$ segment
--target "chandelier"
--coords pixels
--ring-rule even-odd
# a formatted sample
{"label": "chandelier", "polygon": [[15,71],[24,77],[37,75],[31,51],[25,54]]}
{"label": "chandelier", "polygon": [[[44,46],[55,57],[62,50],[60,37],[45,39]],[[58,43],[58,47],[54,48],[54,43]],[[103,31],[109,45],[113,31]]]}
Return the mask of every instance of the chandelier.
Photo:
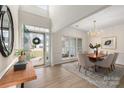
{"label": "chandelier", "polygon": [[93,23],[94,27],[92,32],[92,30],[88,32],[89,35],[93,37],[98,36],[98,34],[101,34],[97,31],[96,30],[96,20],[94,20]]}

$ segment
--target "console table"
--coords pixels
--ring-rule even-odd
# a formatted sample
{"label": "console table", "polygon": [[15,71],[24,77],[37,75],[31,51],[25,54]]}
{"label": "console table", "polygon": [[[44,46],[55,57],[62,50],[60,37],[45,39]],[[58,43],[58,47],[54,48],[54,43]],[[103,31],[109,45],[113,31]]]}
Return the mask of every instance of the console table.
{"label": "console table", "polygon": [[30,81],[36,79],[37,78],[36,75],[35,70],[31,62],[30,61],[27,65],[25,70],[15,71],[14,70],[13,66],[9,69],[7,73],[1,78],[3,79],[0,79],[0,88],[4,88],[16,85],[21,84],[21,88],[25,87],[24,86],[24,82]]}

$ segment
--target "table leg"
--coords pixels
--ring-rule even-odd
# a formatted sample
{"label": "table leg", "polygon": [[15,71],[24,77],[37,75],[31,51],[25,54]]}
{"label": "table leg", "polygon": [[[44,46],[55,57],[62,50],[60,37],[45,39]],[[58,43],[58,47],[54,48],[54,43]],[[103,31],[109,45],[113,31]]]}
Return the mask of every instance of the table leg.
{"label": "table leg", "polygon": [[95,64],[95,72],[97,72],[97,66]]}
{"label": "table leg", "polygon": [[24,83],[21,83],[21,88],[24,88]]}

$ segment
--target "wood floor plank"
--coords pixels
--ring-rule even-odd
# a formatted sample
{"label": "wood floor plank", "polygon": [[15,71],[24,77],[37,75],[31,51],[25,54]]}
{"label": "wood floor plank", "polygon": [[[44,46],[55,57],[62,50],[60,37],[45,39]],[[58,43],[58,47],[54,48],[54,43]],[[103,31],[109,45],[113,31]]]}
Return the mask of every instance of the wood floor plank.
{"label": "wood floor plank", "polygon": [[36,71],[37,76],[37,80],[35,80],[25,83],[25,87],[30,88],[92,88],[96,87],[96,86],[81,78],[72,73],[68,72],[68,71],[61,67],[61,65],[58,65],[53,67],[39,68],[35,69]]}

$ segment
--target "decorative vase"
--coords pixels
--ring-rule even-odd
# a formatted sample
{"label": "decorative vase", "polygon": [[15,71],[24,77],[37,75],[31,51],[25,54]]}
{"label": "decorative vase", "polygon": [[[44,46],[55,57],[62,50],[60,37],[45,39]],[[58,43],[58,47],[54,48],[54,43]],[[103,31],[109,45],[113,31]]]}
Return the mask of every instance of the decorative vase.
{"label": "decorative vase", "polygon": [[96,48],[96,56],[98,56],[98,48]]}
{"label": "decorative vase", "polygon": [[97,57],[98,55],[98,48],[95,48],[94,53]]}

